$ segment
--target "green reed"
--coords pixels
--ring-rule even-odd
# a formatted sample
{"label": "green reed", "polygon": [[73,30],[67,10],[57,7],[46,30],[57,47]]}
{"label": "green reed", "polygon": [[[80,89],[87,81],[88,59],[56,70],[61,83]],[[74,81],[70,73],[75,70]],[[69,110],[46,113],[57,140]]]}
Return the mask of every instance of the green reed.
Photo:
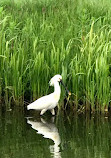
{"label": "green reed", "polygon": [[85,0],[82,2],[77,0],[53,1],[24,1],[20,2],[7,0],[5,1],[1,1],[0,6],[0,96],[5,98],[7,103],[13,100],[19,104],[25,100],[31,101],[36,99],[41,96],[53,91],[51,88],[49,89],[48,83],[51,77],[56,74],[62,74],[64,82],[65,82],[72,93],[71,99],[74,109],[83,109],[95,111],[106,111],[110,105],[111,91],[110,67],[111,55],[110,56],[111,48],[111,29],[110,25],[111,23],[110,16],[111,12],[109,0],[105,1],[99,0],[98,2],[94,1]]}

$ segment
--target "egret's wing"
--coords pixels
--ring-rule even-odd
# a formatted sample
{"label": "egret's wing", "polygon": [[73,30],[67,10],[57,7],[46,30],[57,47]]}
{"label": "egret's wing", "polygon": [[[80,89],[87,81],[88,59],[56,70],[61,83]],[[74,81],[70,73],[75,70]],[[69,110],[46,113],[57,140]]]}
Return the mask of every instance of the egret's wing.
{"label": "egret's wing", "polygon": [[54,100],[53,97],[53,93],[48,95],[47,95],[40,98],[27,106],[28,111],[30,109],[34,109],[39,110],[46,109],[51,105],[52,105]]}

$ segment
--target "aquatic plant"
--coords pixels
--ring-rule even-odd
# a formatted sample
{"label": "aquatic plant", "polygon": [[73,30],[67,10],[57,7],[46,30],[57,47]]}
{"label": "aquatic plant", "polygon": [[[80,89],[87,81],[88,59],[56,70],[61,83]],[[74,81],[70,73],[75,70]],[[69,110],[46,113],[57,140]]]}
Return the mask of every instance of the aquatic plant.
{"label": "aquatic plant", "polygon": [[108,0],[91,1],[85,0],[82,2],[79,0],[74,0],[66,1],[68,0],[50,1],[23,1],[21,2],[5,0],[0,2],[0,96],[5,98],[5,102],[8,103],[13,100],[19,104],[25,100],[32,101],[43,95],[48,94],[51,90],[48,86],[49,79],[56,74],[62,74],[64,82],[65,82],[72,93],[71,99],[74,110],[81,109],[101,112],[107,111],[110,105],[111,91],[110,67],[111,55],[110,56],[111,48],[111,22],[110,18],[111,12],[110,1]]}

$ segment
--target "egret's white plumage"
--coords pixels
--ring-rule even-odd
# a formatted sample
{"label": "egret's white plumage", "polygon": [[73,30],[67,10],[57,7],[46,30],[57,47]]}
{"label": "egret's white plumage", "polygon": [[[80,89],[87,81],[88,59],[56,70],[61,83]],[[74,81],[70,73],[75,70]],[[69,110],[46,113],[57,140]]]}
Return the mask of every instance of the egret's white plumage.
{"label": "egret's white plumage", "polygon": [[57,105],[60,98],[61,89],[60,88],[59,83],[62,79],[62,76],[60,75],[56,75],[52,78],[51,78],[50,82],[50,86],[54,86],[54,92],[48,95],[42,97],[32,103],[27,106],[28,111],[29,110],[32,109],[39,110],[42,112],[39,114],[43,115],[47,110],[50,110],[53,116],[54,114],[55,116],[55,112],[54,109]]}

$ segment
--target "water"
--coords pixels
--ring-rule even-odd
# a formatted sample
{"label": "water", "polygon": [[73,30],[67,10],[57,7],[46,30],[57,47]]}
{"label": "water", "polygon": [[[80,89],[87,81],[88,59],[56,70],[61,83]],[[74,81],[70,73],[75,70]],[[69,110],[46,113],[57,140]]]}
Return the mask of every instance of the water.
{"label": "water", "polygon": [[111,121],[110,117],[103,117],[97,116],[91,117],[83,115],[76,116],[67,114],[59,114],[55,117],[51,117],[49,113],[44,116],[41,119],[37,112],[32,111],[28,113],[23,111],[21,108],[11,110],[6,112],[1,110],[0,113],[0,158],[57,158],[111,158]]}

